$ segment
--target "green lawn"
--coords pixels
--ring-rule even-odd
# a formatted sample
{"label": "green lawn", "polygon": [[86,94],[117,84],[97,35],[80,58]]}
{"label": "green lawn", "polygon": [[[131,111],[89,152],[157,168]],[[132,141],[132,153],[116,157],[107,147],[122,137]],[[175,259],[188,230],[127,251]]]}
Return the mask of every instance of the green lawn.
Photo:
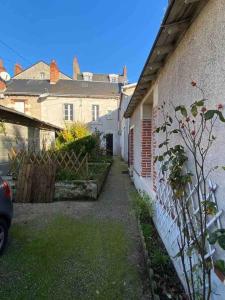
{"label": "green lawn", "polygon": [[122,225],[110,222],[103,221],[87,220],[88,219],[78,221],[67,217],[59,216],[46,224],[39,219],[35,222],[21,225],[14,225],[11,230],[11,242],[4,256],[0,257],[0,299],[73,299],[77,300],[94,299],[102,299],[106,300],[115,299],[139,299],[138,292],[139,281],[137,271],[128,261],[127,254],[131,243],[127,239]]}

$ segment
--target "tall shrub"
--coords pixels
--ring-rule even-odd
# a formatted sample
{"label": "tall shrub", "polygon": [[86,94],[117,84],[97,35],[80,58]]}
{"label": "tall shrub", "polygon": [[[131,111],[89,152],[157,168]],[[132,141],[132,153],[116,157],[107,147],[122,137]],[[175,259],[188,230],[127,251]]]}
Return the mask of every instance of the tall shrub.
{"label": "tall shrub", "polygon": [[83,138],[87,137],[91,135],[91,133],[87,125],[81,122],[75,122],[71,124],[66,126],[66,128],[60,132],[56,140],[56,145],[57,149],[63,148],[66,144],[77,141]]}

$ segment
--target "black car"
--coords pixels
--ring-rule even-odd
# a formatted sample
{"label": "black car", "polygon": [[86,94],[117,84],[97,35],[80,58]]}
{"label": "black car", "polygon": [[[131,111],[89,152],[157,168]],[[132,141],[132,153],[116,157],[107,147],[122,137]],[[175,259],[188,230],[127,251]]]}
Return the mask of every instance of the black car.
{"label": "black car", "polygon": [[12,194],[10,189],[9,184],[0,177],[0,255],[2,254],[6,245],[8,236],[8,231],[10,227],[13,214]]}

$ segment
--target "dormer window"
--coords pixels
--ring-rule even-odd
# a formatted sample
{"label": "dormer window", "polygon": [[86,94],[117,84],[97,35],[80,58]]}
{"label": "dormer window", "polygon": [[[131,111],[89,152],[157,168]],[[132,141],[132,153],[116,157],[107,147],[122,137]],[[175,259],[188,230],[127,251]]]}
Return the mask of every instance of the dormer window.
{"label": "dormer window", "polygon": [[83,80],[86,81],[92,81],[93,75],[93,73],[87,72],[83,72]]}
{"label": "dormer window", "polygon": [[111,83],[118,83],[118,79],[119,75],[115,74],[109,74],[109,79]]}
{"label": "dormer window", "polygon": [[40,78],[43,79],[45,79],[45,73],[43,72],[40,73]]}

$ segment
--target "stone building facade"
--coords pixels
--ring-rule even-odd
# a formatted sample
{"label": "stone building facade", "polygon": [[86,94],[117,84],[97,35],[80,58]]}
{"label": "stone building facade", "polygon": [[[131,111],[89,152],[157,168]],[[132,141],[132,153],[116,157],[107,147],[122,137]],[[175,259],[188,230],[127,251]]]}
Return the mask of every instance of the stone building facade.
{"label": "stone building facade", "polygon": [[114,154],[119,154],[118,115],[118,110],[120,94],[122,86],[127,82],[127,70],[125,66],[122,74],[97,74],[89,72],[81,72],[77,58],[73,60],[73,76],[72,78],[62,73],[59,69],[56,62],[52,61],[50,65],[41,61],[24,70],[17,63],[15,66],[15,74],[11,81],[6,86],[0,87],[0,91],[1,95],[0,104],[53,124],[57,126],[63,127],[77,121],[86,123],[92,131],[97,130],[102,133],[102,137],[110,135],[112,140],[112,148]]}

